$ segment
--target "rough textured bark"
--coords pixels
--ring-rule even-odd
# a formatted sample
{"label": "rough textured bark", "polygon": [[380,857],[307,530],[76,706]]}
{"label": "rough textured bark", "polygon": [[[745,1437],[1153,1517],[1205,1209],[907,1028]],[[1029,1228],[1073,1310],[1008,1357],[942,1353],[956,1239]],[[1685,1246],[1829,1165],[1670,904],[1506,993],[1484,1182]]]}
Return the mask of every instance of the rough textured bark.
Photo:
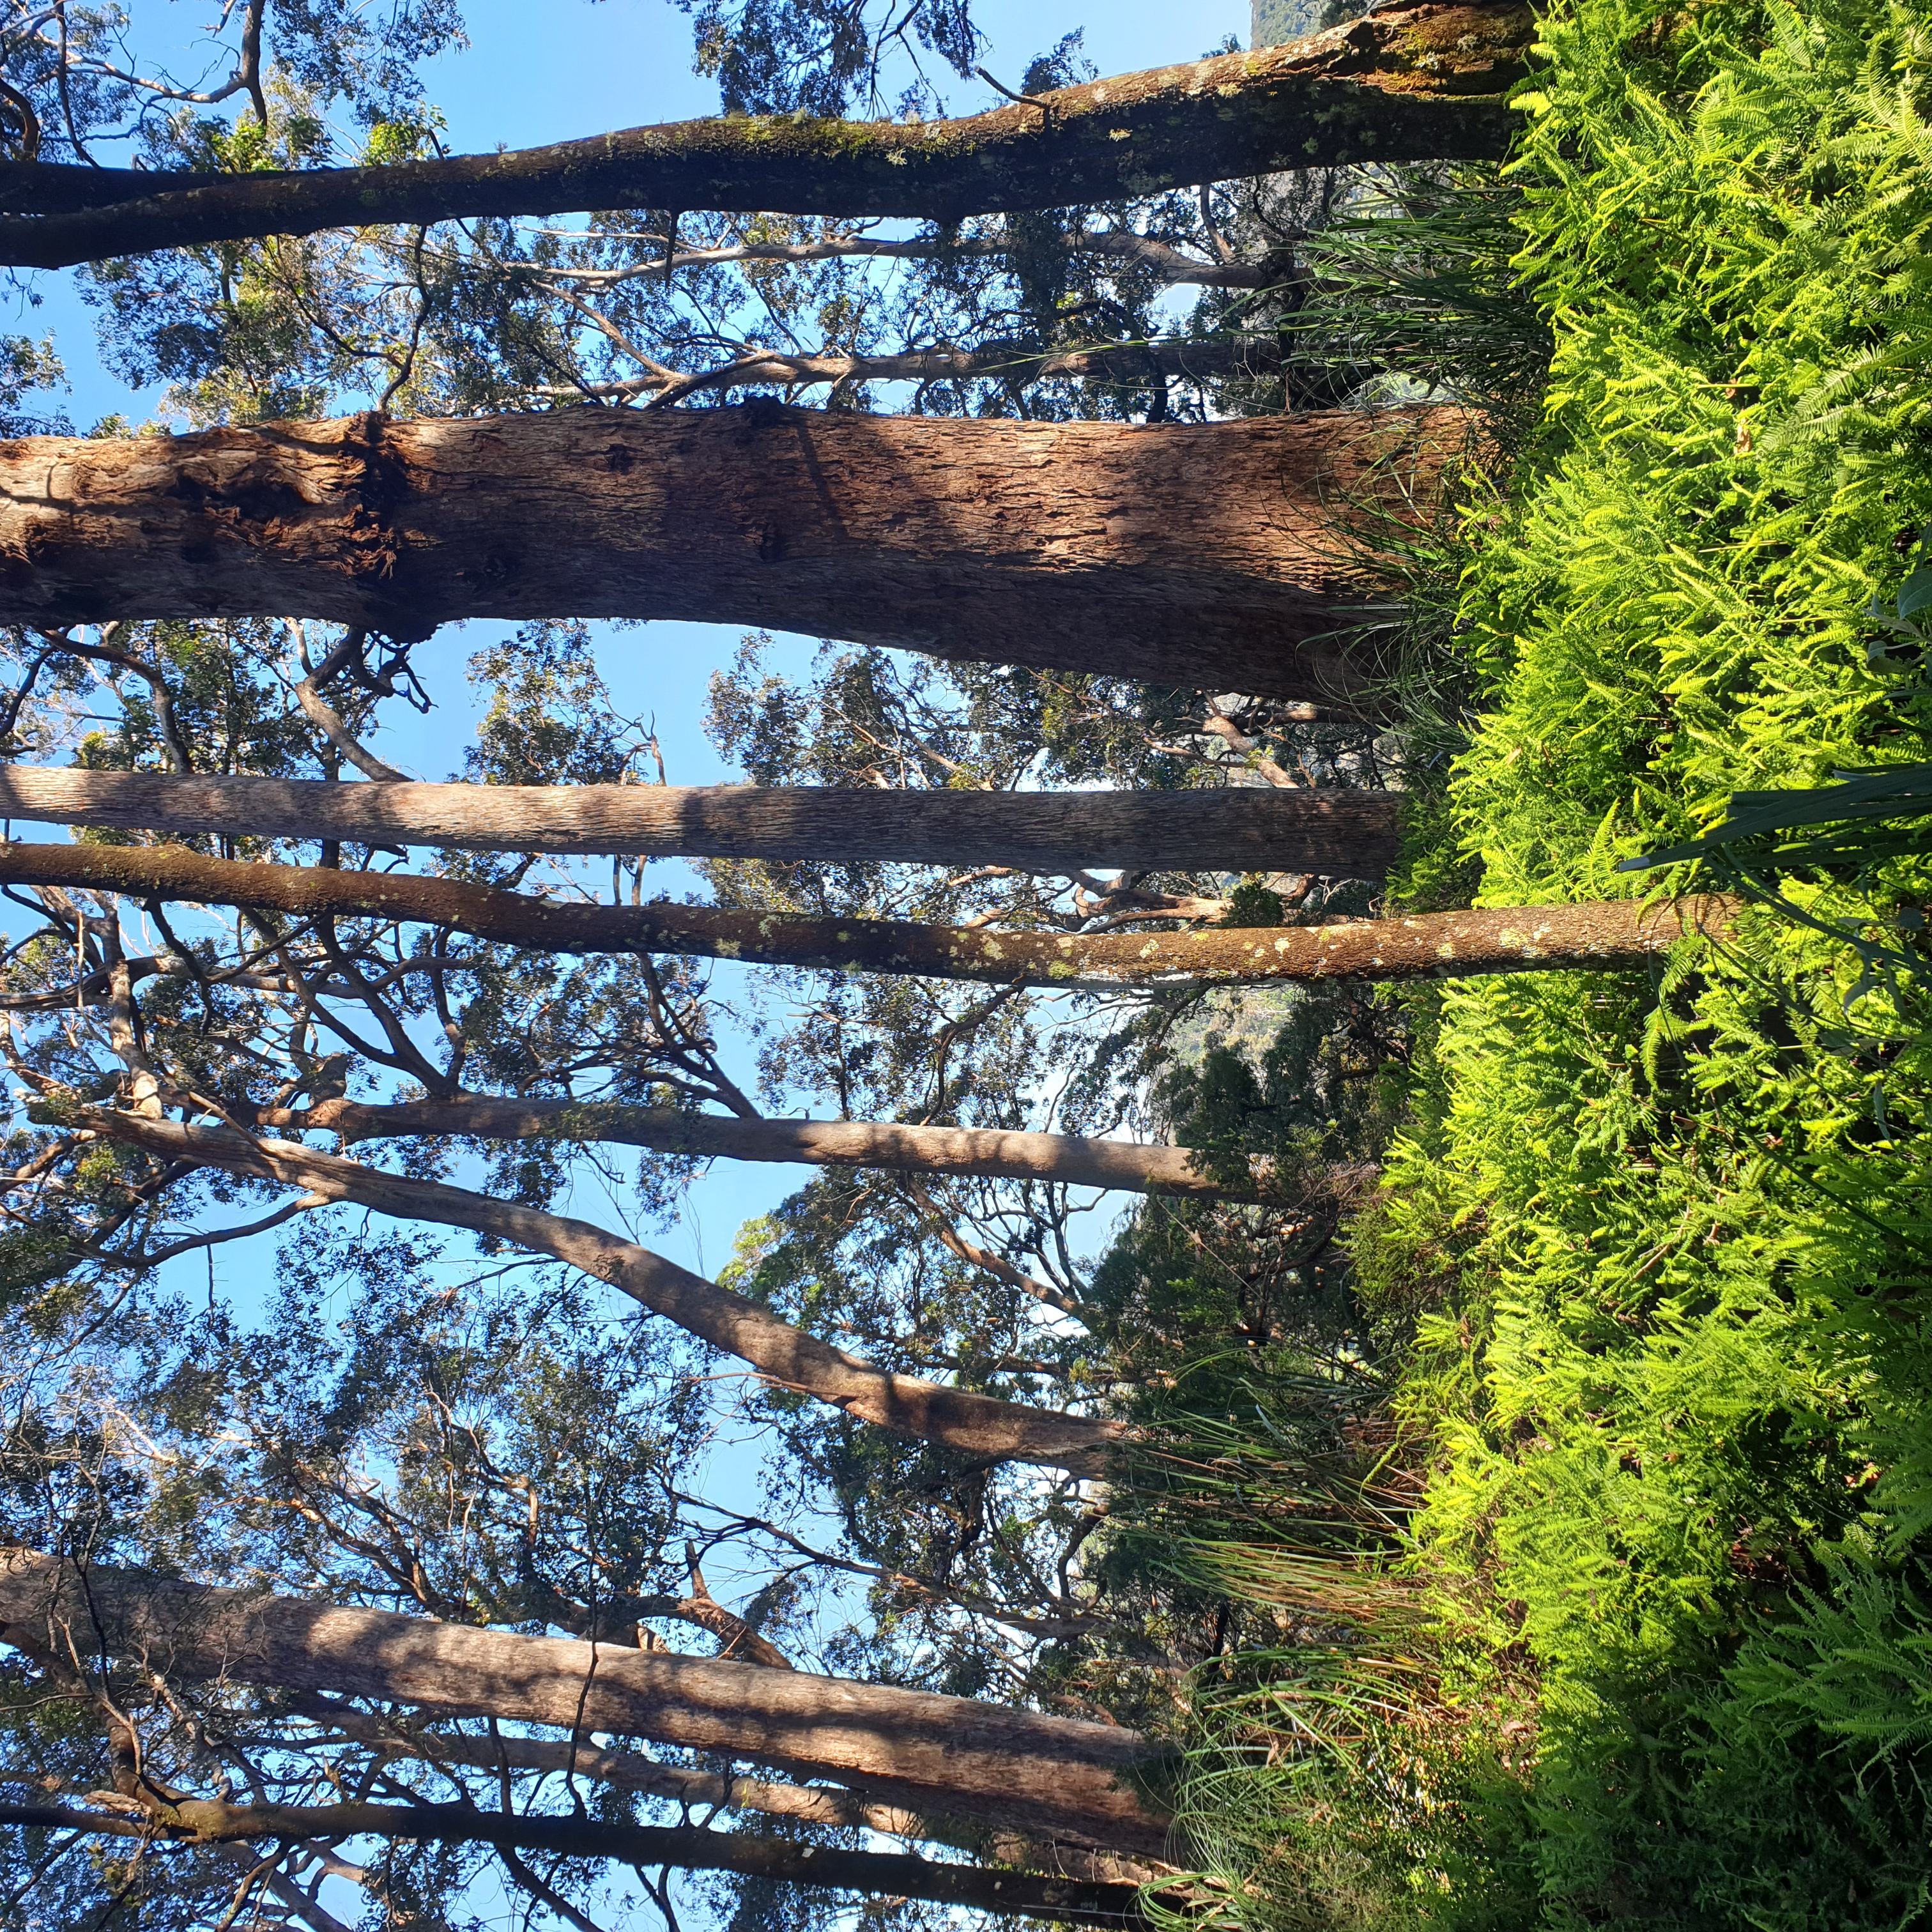
{"label": "rough textured bark", "polygon": [[[453,1136],[502,1140],[543,1138],[625,1144],[698,1157],[846,1166],[1044,1181],[1209,1199],[1263,1201],[1272,1198],[1273,1164],[1259,1157],[1250,1161],[1247,1184],[1198,1172],[1187,1148],[1037,1133],[911,1125],[891,1122],[743,1119],[613,1103],[466,1096],[382,1105],[330,1099],[305,1110],[262,1109],[261,1126],[333,1130],[346,1142],[409,1136]],[[1347,1170],[1348,1184],[1359,1187],[1366,1171]]]}
{"label": "rough textured bark", "polygon": [[0,262],[45,267],[219,240],[380,224],[639,207],[952,219],[976,212],[1103,202],[1222,178],[1342,162],[1498,158],[1505,152],[1516,122],[1503,98],[1525,72],[1534,20],[1522,6],[1418,5],[1390,9],[1300,42],[1084,83],[958,121],[868,124],[789,117],[734,117],[634,129],[539,148],[360,169],[172,176],[20,161],[0,169]]}
{"label": "rough textured bark", "polygon": [[1467,440],[1467,418],[1450,408],[1336,412],[1201,424],[1045,424],[805,410],[770,403],[689,412],[577,409],[496,418],[394,422],[379,416],[121,440],[32,437],[0,446],[0,620],[34,623],[278,614],[339,620],[421,638],[443,621],[474,616],[674,618],[760,625],[970,658],[1142,677],[1169,685],[1346,701],[1376,674],[1328,632],[1372,596],[1342,506],[1378,493],[1401,515],[1403,491],[1426,500],[1442,460]]}
{"label": "rough textured bark", "polygon": [[485,1810],[472,1804],[236,1805],[209,1799],[153,1804],[142,1819],[63,1805],[0,1805],[0,1825],[196,1844],[336,1843],[352,1838],[488,1845],[571,1858],[742,1874],[813,1888],[866,1892],[1076,1924],[1134,1928],[1148,1924],[1136,1888],[927,1860],[910,1854],[848,1850],[695,1827],[648,1827],[607,1823],[580,1816]]}
{"label": "rough textured bark", "polygon": [[1090,1477],[1102,1475],[1126,1432],[1124,1424],[1014,1403],[880,1370],[788,1324],[764,1306],[592,1225],[452,1186],[408,1178],[288,1142],[254,1139],[232,1131],[90,1109],[76,1121],[163,1158],[272,1179],[329,1199],[350,1201],[395,1218],[468,1228],[531,1252],[549,1254],[613,1286],[713,1347],[748,1364],[769,1382],[815,1397],[896,1432],[944,1444],[975,1456],[1037,1463]]}
{"label": "rough textured bark", "polygon": [[1170,792],[922,792],[806,788],[596,786],[541,788],[406,783],[346,784],[268,778],[58,770],[0,764],[0,818],[88,826],[489,850],[910,862],[1064,872],[1073,867],[1297,872],[1363,878],[1382,878],[1398,850],[1402,799],[1399,794],[1250,787]]}
{"label": "rough textured bark", "polygon": [[559,952],[657,952],[839,970],[870,971],[1047,987],[1105,988],[1196,982],[1254,982],[1356,978],[1388,982],[1546,969],[1609,970],[1644,964],[1690,931],[1723,929],[1731,904],[1718,898],[1656,907],[1634,900],[1465,911],[1299,928],[1225,929],[1181,934],[1082,936],[736,911],[657,902],[638,908],[560,903],[440,878],[242,864],[167,848],[148,848],[0,844],[0,884],[74,886],[306,916],[361,914],[442,926],[492,942]]}
{"label": "rough textured bark", "polygon": [[826,1775],[938,1810],[1160,1855],[1166,1838],[1162,1821],[1125,1780],[1153,1754],[1148,1741],[1128,1730],[893,1687],[430,1622],[381,1612],[173,1582],[142,1570],[66,1563],[16,1548],[0,1558],[0,1625],[54,1654],[118,1657],[188,1682],[219,1680],[297,1693],[319,1691],[407,1705],[428,1713],[543,1724],[584,1735],[604,1732]]}

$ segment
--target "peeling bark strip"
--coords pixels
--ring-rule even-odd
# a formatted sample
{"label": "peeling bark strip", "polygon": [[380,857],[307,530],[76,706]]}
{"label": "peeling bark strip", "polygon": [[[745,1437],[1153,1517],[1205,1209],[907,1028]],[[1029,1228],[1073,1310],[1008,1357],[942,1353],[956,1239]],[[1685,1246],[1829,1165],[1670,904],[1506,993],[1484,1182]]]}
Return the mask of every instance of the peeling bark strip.
{"label": "peeling bark strip", "polygon": [[[450,1136],[506,1140],[543,1138],[632,1145],[684,1156],[1030,1180],[1208,1199],[1263,1201],[1271,1198],[1272,1162],[1258,1156],[1250,1162],[1251,1184],[1225,1183],[1196,1170],[1188,1149],[1039,1133],[916,1126],[888,1122],[742,1119],[619,1104],[469,1096],[382,1105],[332,1099],[304,1110],[263,1110],[261,1126],[334,1131],[348,1144],[380,1138]],[[1341,1170],[1341,1184],[1359,1188],[1372,1170]]]}
{"label": "peeling bark strip", "polygon": [[237,1806],[216,1801],[188,1799],[153,1805],[140,1818],[58,1804],[0,1805],[0,1824],[199,1845],[310,1840],[332,1843],[363,1837],[547,1852],[566,1858],[737,1873],[807,1887],[872,1893],[1082,1925],[1136,1928],[1149,1924],[1136,1886],[1018,1873],[969,1864],[935,1862],[911,1854],[848,1850],[695,1826],[655,1827],[608,1823],[579,1815],[506,1813],[457,1804]]}
{"label": "peeling bark strip", "polygon": [[87,771],[0,764],[0,817],[65,825],[482,850],[992,865],[1060,873],[1072,867],[1298,872],[1367,879],[1382,877],[1397,852],[1402,797],[1392,793],[1246,787],[1184,791],[1118,792],[895,791],[824,788],[590,786],[522,787],[405,783],[357,784],[258,777]]}
{"label": "peeling bark strip", "polygon": [[28,438],[0,445],[0,621],[43,623],[293,614],[424,638],[441,622],[474,616],[672,618],[765,626],[963,658],[1141,677],[1168,685],[1343,701],[1375,673],[1324,633],[1374,595],[1338,507],[1380,496],[1399,518],[1468,440],[1468,419],[1453,408],[1346,411],[1201,424],[1040,424],[806,410],[768,404],[693,411],[565,410],[495,418],[393,422],[379,416],[122,440]]}
{"label": "peeling bark strip", "polygon": [[532,1252],[548,1254],[614,1287],[711,1346],[748,1364],[769,1382],[808,1395],[900,1435],[940,1444],[978,1457],[1027,1462],[1097,1478],[1126,1436],[1124,1424],[1032,1407],[882,1370],[788,1324],[766,1308],[591,1224],[438,1183],[416,1180],[285,1142],[255,1140],[232,1131],[91,1109],[76,1120],[162,1158],[268,1178],[334,1200],[349,1201],[399,1220],[467,1228]]}
{"label": "peeling bark strip", "polygon": [[1163,1824],[1122,1781],[1153,1754],[1146,1738],[1125,1729],[890,1686],[511,1633],[170,1580],[144,1570],[64,1563],[16,1547],[0,1556],[0,1624],[63,1656],[70,1630],[83,1658],[107,1652],[187,1682],[219,1680],[292,1692],[317,1691],[407,1705],[432,1714],[536,1723],[586,1735],[602,1731],[828,1776],[926,1808],[1160,1855]]}
{"label": "peeling bark strip", "polygon": [[863,123],[788,117],[732,117],[638,128],[535,149],[356,169],[182,176],[16,160],[0,170],[0,262],[41,268],[222,240],[386,224],[638,207],[952,220],[976,212],[1091,204],[1281,169],[1356,162],[1493,158],[1504,154],[1516,122],[1503,98],[1526,71],[1534,19],[1525,6],[1420,5],[1393,8],[1298,42],[1084,83],[962,120]]}
{"label": "peeling bark strip", "polygon": [[561,903],[440,878],[248,864],[203,856],[176,848],[0,844],[0,883],[79,887],[304,916],[369,916],[445,927],[489,942],[557,952],[656,952],[836,970],[869,971],[1045,987],[1107,988],[1200,981],[1235,983],[1349,978],[1392,981],[1550,969],[1611,970],[1645,964],[1690,931],[1722,929],[1732,904],[1712,898],[1669,908],[1625,901],[1466,911],[1302,928],[1226,929],[1174,935],[1064,935],[738,911],[657,902],[638,908]]}

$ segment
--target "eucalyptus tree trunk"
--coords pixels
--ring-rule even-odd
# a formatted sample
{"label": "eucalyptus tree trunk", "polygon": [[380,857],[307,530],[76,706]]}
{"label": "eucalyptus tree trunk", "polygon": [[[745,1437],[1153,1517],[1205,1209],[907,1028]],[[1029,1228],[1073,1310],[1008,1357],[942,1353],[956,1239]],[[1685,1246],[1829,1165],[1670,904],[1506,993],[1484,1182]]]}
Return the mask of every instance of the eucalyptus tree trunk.
{"label": "eucalyptus tree trunk", "polygon": [[1101,989],[1184,983],[1298,982],[1348,978],[1390,982],[1552,969],[1612,970],[1648,964],[1688,933],[1724,931],[1736,908],[1716,897],[1653,907],[1635,900],[1472,910],[1289,928],[1239,928],[1172,934],[1087,936],[741,911],[658,901],[638,907],[573,904],[503,892],[448,878],[238,863],[171,848],[0,844],[0,884],[74,887],[312,917],[366,916],[430,925],[527,950],[565,953],[654,952],[845,971],[872,971],[1008,985]]}
{"label": "eucalyptus tree trunk", "polygon": [[970,213],[1100,203],[1270,170],[1358,162],[1500,158],[1517,123],[1504,98],[1526,71],[1534,18],[1526,6],[1420,4],[1390,8],[1306,40],[1067,87],[962,120],[866,124],[790,116],[733,116],[623,130],[534,149],[357,168],[178,175],[20,161],[0,166],[0,262],[46,267],[218,241],[372,225],[625,207],[918,218],[948,224]]}
{"label": "eucalyptus tree trunk", "polygon": [[1377,591],[1348,530],[1352,511],[1412,518],[1472,432],[1462,412],[1426,407],[1159,426],[879,416],[762,405],[679,411],[572,409],[506,417],[395,422],[379,415],[122,440],[32,437],[0,446],[0,622],[47,625],[130,619],[294,614],[422,638],[444,621],[472,616],[676,618],[754,625],[994,662],[1356,706],[1386,667],[1334,634],[1373,609]]}
{"label": "eucalyptus tree trunk", "polygon": [[1366,879],[1382,878],[1397,853],[1402,800],[1395,793],[1250,787],[1153,792],[915,791],[822,788],[595,786],[518,787],[394,782],[347,784],[263,777],[60,770],[0,764],[0,818],[86,826],[470,850],[997,866],[1056,874],[1090,866],[1176,871],[1292,872]]}
{"label": "eucalyptus tree trunk", "polygon": [[1156,1754],[1133,1730],[892,1686],[445,1623],[370,1610],[176,1582],[141,1570],[75,1565],[16,1546],[0,1555],[0,1622],[8,1640],[57,1657],[118,1659],[184,1682],[216,1681],[294,1694],[322,1692],[397,1704],[441,1717],[483,1717],[563,1728],[579,1738],[601,1732],[786,1768],[796,1774],[830,1778],[888,1802],[1159,1856],[1166,1834],[1161,1815],[1133,1788],[1132,1774]]}
{"label": "eucalyptus tree trunk", "polygon": [[[1225,1161],[1202,1168],[1188,1148],[1024,1132],[914,1125],[884,1121],[743,1119],[624,1104],[469,1095],[382,1104],[331,1098],[305,1109],[262,1108],[260,1126],[334,1131],[347,1143],[412,1136],[615,1143],[684,1156],[1032,1180],[1206,1199],[1262,1202],[1281,1198],[1273,1163],[1264,1157],[1244,1158],[1244,1173],[1226,1173]],[[1374,1178],[1372,1168],[1336,1168],[1323,1177],[1337,1200],[1358,1194]]]}
{"label": "eucalyptus tree trunk", "polygon": [[673,1801],[708,1811],[748,1812],[806,1823],[863,1829],[886,1836],[944,1844],[1012,1866],[1034,1868],[1101,1883],[1138,1885],[1173,1876],[1172,1868],[1158,1861],[1053,1838],[990,1829],[963,1820],[872,1802],[850,1788],[778,1782],[668,1762],[638,1752],[524,1736],[484,1737],[424,1726],[419,1720],[373,1716],[332,1698],[298,1695],[288,1707],[343,1736],[399,1756],[495,1772],[502,1769],[565,1774]]}
{"label": "eucalyptus tree trunk", "polygon": [[810,1396],[901,1435],[940,1444],[976,1457],[1040,1464],[1088,1478],[1103,1476],[1128,1432],[1124,1424],[1009,1402],[881,1370],[788,1324],[764,1306],[712,1282],[662,1256],[588,1223],[453,1186],[394,1174],[294,1144],[122,1112],[91,1109],[73,1116],[74,1124],[172,1162],[268,1178],[326,1200],[349,1201],[400,1220],[466,1228],[530,1252],[548,1254],[615,1288],[709,1345],[748,1364],[768,1383]]}
{"label": "eucalyptus tree trunk", "polygon": [[[572,1859],[729,1872],[817,1889],[864,1892],[1124,1932],[1151,1928],[1135,1886],[926,1860],[909,1854],[821,1847],[772,1837],[716,1831],[706,1826],[637,1826],[576,1814],[485,1810],[472,1803],[375,1804],[358,1800],[330,1804],[246,1804],[182,1796],[112,1811],[56,1804],[0,1804],[0,1824],[68,1834],[63,1850],[86,1836],[202,1847],[250,1846],[238,1865],[252,1883],[262,1869],[254,1853],[265,1842],[274,1844],[274,1858],[290,1844],[369,1839],[494,1846],[506,1855],[529,1850]],[[320,1918],[304,1892],[292,1892],[297,1919],[340,1928],[340,1921]]]}

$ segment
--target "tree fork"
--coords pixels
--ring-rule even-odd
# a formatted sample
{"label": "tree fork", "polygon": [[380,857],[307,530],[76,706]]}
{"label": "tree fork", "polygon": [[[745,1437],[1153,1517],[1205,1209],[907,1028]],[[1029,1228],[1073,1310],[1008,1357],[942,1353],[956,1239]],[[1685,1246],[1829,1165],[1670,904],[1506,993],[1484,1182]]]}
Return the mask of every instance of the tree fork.
{"label": "tree fork", "polygon": [[799,1774],[831,1776],[896,1802],[1033,1832],[1059,1830],[1089,1844],[1161,1855],[1166,1823],[1131,1782],[1156,1750],[1141,1734],[1118,1727],[900,1688],[446,1623],[384,1612],[182,1582],[140,1570],[78,1564],[18,1547],[0,1551],[0,1636],[67,1656],[70,1633],[82,1656],[122,1656],[184,1682],[226,1682],[292,1693],[322,1692],[406,1705],[430,1713],[546,1724],[580,1736],[602,1732],[772,1764]]}
{"label": "tree fork", "polygon": [[1368,879],[1382,878],[1398,851],[1402,798],[1396,793],[1251,787],[1150,792],[910,791],[821,788],[607,786],[521,787],[403,782],[346,783],[261,777],[62,770],[0,764],[0,817],[74,826],[479,850],[743,858],[778,861],[821,859],[1005,867],[1054,874],[1096,866],[1145,870],[1283,872]]}
{"label": "tree fork", "polygon": [[1384,668],[1342,636],[1379,595],[1348,528],[1352,514],[1412,520],[1472,440],[1470,418],[1453,407],[1411,407],[1159,426],[882,416],[764,403],[683,412],[572,409],[510,416],[394,422],[379,415],[121,440],[32,437],[0,445],[0,620],[37,625],[296,614],[421,639],[443,622],[472,616],[671,618],[770,626],[969,659],[1141,678],[1168,686],[1350,703]]}
{"label": "tree fork", "polygon": [[232,1131],[95,1108],[66,1115],[70,1123],[142,1148],[160,1159],[270,1179],[329,1199],[352,1202],[394,1218],[470,1228],[532,1252],[546,1253],[615,1288],[711,1346],[748,1364],[767,1382],[813,1396],[862,1420],[989,1460],[1019,1460],[1098,1478],[1128,1434],[1124,1424],[1030,1406],[880,1370],[787,1323],[766,1307],[593,1225],[442,1184],[416,1180],[289,1142],[258,1140]]}
{"label": "tree fork", "polygon": [[489,942],[553,953],[660,952],[842,971],[870,971],[1035,987],[1102,989],[1198,982],[1238,983],[1352,979],[1390,982],[1539,970],[1616,970],[1647,964],[1688,932],[1724,929],[1733,904],[1715,897],[1660,906],[1634,900],[1462,911],[1294,928],[1229,928],[1175,934],[1082,936],[746,911],[656,902],[634,908],[560,902],[439,878],[240,863],[173,848],[0,844],[0,884],[62,886],[307,916],[366,916],[440,926]]}
{"label": "tree fork", "polygon": [[1278,170],[1362,162],[1501,158],[1517,122],[1504,98],[1526,72],[1534,20],[1527,7],[1423,4],[1391,8],[1305,40],[1063,88],[967,118],[932,122],[854,122],[785,116],[734,116],[628,130],[544,148],[366,167],[293,172],[174,175],[16,160],[0,169],[0,262],[39,268],[270,234],[604,208],[650,208],[955,220],[968,214],[1097,203]]}
{"label": "tree fork", "polygon": [[[262,1108],[256,1118],[262,1127],[333,1131],[350,1144],[376,1138],[446,1136],[493,1140],[542,1139],[627,1144],[680,1156],[1034,1180],[1214,1200],[1280,1200],[1272,1162],[1259,1156],[1249,1160],[1246,1182],[1196,1168],[1195,1155],[1185,1148],[1013,1131],[922,1126],[882,1121],[736,1118],[626,1104],[466,1095],[387,1104],[329,1099],[305,1109]],[[1372,1168],[1340,1168],[1328,1173],[1339,1198],[1358,1191],[1374,1176]]]}

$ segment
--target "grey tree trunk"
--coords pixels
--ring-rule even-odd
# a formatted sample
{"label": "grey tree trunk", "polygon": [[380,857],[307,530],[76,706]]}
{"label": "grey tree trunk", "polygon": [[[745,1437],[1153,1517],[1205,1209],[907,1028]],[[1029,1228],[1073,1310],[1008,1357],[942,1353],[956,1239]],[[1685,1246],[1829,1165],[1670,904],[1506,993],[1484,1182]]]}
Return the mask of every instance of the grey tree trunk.
{"label": "grey tree trunk", "polygon": [[382,1612],[174,1582],[142,1570],[73,1564],[16,1547],[0,1556],[0,1624],[52,1654],[115,1658],[188,1682],[221,1681],[290,1692],[323,1692],[400,1704],[428,1714],[541,1724],[584,1735],[602,1732],[778,1766],[797,1775],[830,1777],[891,1802],[1159,1856],[1166,1838],[1164,1821],[1128,1780],[1155,1753],[1136,1732],[890,1686],[438,1622]]}
{"label": "grey tree trunk", "polygon": [[1402,518],[1434,494],[1442,464],[1468,440],[1468,420],[1454,409],[1418,408],[1158,426],[875,416],[765,405],[682,411],[574,409],[509,417],[394,422],[379,416],[125,440],[29,438],[0,446],[0,621],[47,625],[120,619],[281,615],[334,620],[419,639],[444,621],[469,616],[676,618],[758,625],[992,662],[1144,679],[1170,686],[1281,695],[1357,708],[1385,667],[1336,636],[1378,594],[1348,532],[1352,506]]}
{"label": "grey tree trunk", "polygon": [[623,130],[545,148],[366,168],[223,174],[168,174],[16,161],[0,167],[0,262],[48,267],[172,247],[329,228],[600,208],[646,208],[912,217],[948,223],[970,213],[1096,203],[1274,170],[1364,161],[1500,158],[1517,123],[1504,97],[1525,72],[1534,22],[1526,7],[1423,4],[1392,8],[1292,46],[1220,56],[1069,87],[969,118],[932,123],[859,122],[741,116]]}
{"label": "grey tree trunk", "polygon": [[939,1443],[976,1456],[1032,1462],[1094,1478],[1104,1474],[1127,1432],[1121,1423],[1026,1406],[880,1370],[788,1324],[765,1307],[592,1225],[440,1184],[413,1180],[287,1142],[256,1140],[230,1130],[92,1109],[80,1118],[88,1127],[164,1158],[272,1179],[331,1200],[349,1200],[395,1218],[471,1228],[530,1252],[549,1254],[613,1286],[713,1347],[748,1363],[771,1384],[804,1393],[902,1435]]}
{"label": "grey tree trunk", "polygon": [[[736,1118],[621,1104],[466,1096],[382,1105],[330,1099],[305,1109],[262,1109],[261,1126],[333,1130],[347,1142],[412,1136],[613,1143],[693,1156],[1034,1180],[1205,1199],[1261,1201],[1278,1198],[1272,1162],[1258,1156],[1247,1162],[1247,1180],[1201,1171],[1187,1148],[1046,1134],[868,1121]],[[1327,1177],[1338,1198],[1358,1193],[1373,1180],[1372,1168],[1338,1168]]]}
{"label": "grey tree trunk", "polygon": [[542,788],[412,783],[346,784],[261,777],[94,771],[0,764],[0,818],[78,826],[472,850],[999,866],[1052,873],[1094,866],[1154,870],[1299,872],[1379,879],[1396,856],[1402,799],[1394,793],[1249,787],[1169,792],[909,791],[822,788],[592,786]]}

